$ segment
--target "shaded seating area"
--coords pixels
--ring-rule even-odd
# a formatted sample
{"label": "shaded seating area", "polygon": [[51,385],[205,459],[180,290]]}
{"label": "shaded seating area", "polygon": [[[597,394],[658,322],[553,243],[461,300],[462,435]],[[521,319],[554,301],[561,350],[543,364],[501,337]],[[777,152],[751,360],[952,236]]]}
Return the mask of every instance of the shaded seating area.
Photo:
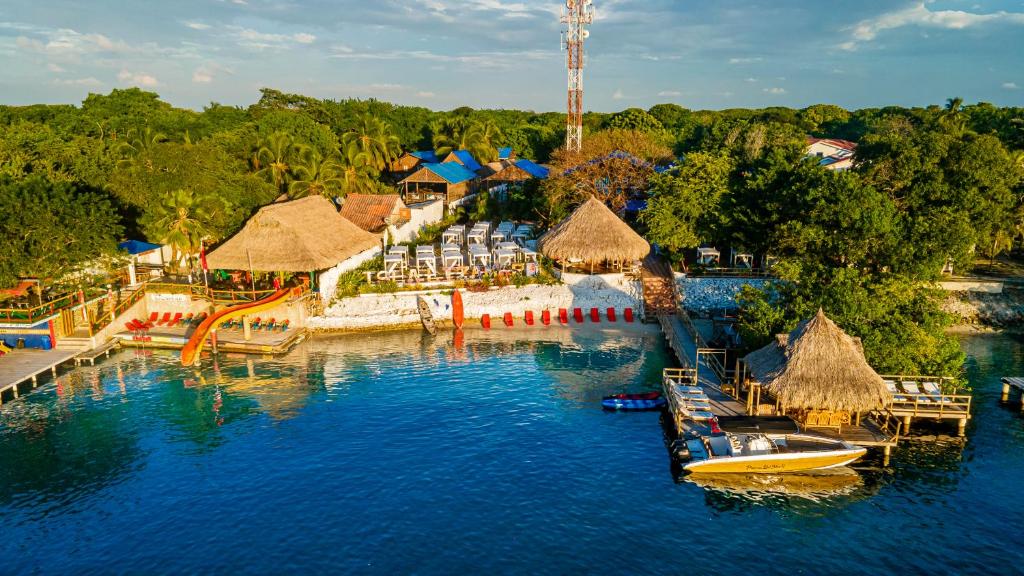
{"label": "shaded seating area", "polygon": [[584,273],[626,272],[638,269],[641,261],[650,253],[650,244],[605,205],[594,197],[590,197],[569,216],[537,240],[541,254],[557,262],[563,270]]}
{"label": "shaded seating area", "polygon": [[775,341],[743,358],[748,377],[748,411],[758,414],[769,413],[792,416],[806,428],[831,428],[839,430],[846,426],[859,425],[862,415],[886,408],[890,401],[890,393],[883,380],[866,361],[860,339],[849,336],[820,310],[814,317],[801,323],[791,333],[777,335]]}

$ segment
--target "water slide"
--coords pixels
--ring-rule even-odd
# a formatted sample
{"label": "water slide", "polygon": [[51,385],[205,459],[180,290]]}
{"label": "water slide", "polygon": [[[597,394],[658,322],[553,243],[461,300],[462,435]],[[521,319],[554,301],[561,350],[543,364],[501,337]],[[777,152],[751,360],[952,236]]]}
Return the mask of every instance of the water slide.
{"label": "water slide", "polygon": [[194,332],[181,351],[181,362],[184,367],[197,363],[208,336],[214,328],[228,321],[274,308],[287,300],[289,296],[301,294],[302,287],[296,287],[280,290],[258,301],[232,306],[224,309],[211,315],[202,322]]}

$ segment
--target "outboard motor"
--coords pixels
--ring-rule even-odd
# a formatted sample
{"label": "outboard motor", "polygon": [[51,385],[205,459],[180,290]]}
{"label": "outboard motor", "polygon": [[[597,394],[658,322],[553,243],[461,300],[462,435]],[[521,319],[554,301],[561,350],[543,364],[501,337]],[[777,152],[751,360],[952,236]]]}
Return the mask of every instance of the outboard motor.
{"label": "outboard motor", "polygon": [[679,438],[672,442],[671,448],[673,456],[680,462],[689,462],[692,458],[692,457],[685,438]]}

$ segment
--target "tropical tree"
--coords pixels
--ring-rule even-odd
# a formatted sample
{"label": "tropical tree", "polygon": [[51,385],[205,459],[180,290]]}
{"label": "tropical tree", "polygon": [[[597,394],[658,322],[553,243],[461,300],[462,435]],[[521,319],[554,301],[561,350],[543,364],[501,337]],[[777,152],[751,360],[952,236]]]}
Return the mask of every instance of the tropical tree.
{"label": "tropical tree", "polygon": [[361,150],[357,141],[352,141],[341,148],[340,164],[341,164],[339,196],[343,197],[351,193],[376,193],[381,189],[377,178],[379,174],[373,166],[369,155]]}
{"label": "tropical tree", "polygon": [[472,122],[463,116],[456,116],[431,123],[430,127],[434,149],[440,158],[455,150],[467,150],[476,158],[484,163],[495,160],[497,156],[497,151],[490,139],[498,137],[499,131],[495,125],[488,126],[477,122]]}
{"label": "tropical tree", "polygon": [[219,240],[219,235],[213,223],[220,218],[220,213],[230,210],[230,205],[216,194],[199,192],[191,189],[177,189],[165,195],[155,207],[144,216],[144,226],[147,232],[147,236],[171,247],[172,253],[171,261],[177,265],[182,255],[187,260],[200,251],[203,242]]}
{"label": "tropical tree", "polygon": [[289,162],[294,152],[294,144],[290,135],[284,132],[275,132],[269,137],[264,145],[257,150],[255,164],[262,167],[257,172],[274,184],[279,192],[285,192],[290,169]]}
{"label": "tropical tree", "polygon": [[378,171],[383,171],[396,159],[401,155],[401,144],[399,139],[393,132],[390,125],[386,122],[369,114],[364,114],[359,117],[356,127],[342,136],[342,145],[347,146],[353,142],[357,143],[359,150],[366,154],[371,165]]}
{"label": "tropical tree", "polygon": [[169,139],[162,133],[147,127],[143,130],[135,129],[129,131],[129,139],[117,145],[116,150],[119,157],[118,168],[128,168],[140,162],[149,172],[153,171],[153,164],[149,157],[159,143],[165,142]]}
{"label": "tropical tree", "polygon": [[293,199],[314,195],[320,195],[332,199],[340,193],[344,187],[345,180],[344,176],[345,168],[340,161],[333,157],[323,158],[319,152],[311,148],[304,148],[300,154],[302,160],[292,166],[293,178],[289,185],[289,197]]}

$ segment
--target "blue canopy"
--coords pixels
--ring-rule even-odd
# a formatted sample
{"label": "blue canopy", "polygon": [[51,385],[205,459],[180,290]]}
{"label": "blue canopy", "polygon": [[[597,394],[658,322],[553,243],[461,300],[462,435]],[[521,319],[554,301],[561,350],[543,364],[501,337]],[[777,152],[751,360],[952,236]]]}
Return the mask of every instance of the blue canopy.
{"label": "blue canopy", "polygon": [[458,150],[453,152],[459,159],[466,168],[475,173],[481,169],[481,166],[468,150]]}
{"label": "blue canopy", "polygon": [[414,157],[418,158],[426,163],[438,163],[439,161],[434,151],[418,151],[410,152],[409,154]]}
{"label": "blue canopy", "polygon": [[515,161],[515,165],[519,168],[525,171],[535,178],[546,179],[549,174],[549,169],[535,163],[527,159],[520,159]]}
{"label": "blue canopy", "polygon": [[447,163],[432,163],[424,164],[424,167],[451,184],[456,184],[474,179],[477,175],[459,163],[451,162]]}
{"label": "blue canopy", "polygon": [[498,152],[499,160],[503,160],[510,159],[512,154],[512,147],[499,147]]}
{"label": "blue canopy", "polygon": [[119,249],[127,251],[130,255],[135,255],[148,252],[159,249],[162,247],[159,245],[137,240],[128,240],[118,244]]}

